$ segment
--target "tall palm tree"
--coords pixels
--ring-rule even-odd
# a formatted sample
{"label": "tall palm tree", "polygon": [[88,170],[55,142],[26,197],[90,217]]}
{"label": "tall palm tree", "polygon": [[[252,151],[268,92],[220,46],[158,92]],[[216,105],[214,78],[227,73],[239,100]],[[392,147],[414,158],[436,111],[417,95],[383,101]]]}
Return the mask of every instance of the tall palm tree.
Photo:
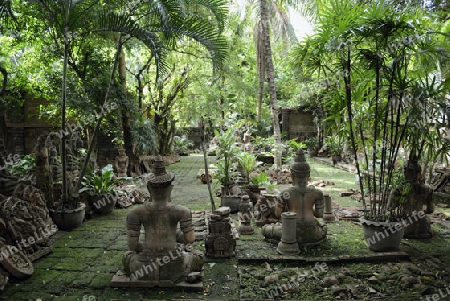
{"label": "tall palm tree", "polygon": [[258,57],[258,65],[260,68],[260,88],[259,97],[262,97],[262,89],[261,85],[263,85],[261,78],[266,77],[268,82],[268,87],[270,98],[270,103],[273,126],[275,144],[274,153],[274,165],[280,168],[282,164],[281,157],[281,150],[279,150],[277,146],[281,144],[281,134],[278,113],[279,115],[279,111],[276,91],[275,82],[275,78],[270,39],[269,24],[269,16],[267,4],[267,0],[259,0],[261,19],[259,23],[259,31],[258,37],[261,39],[257,48],[259,50]]}
{"label": "tall palm tree", "polygon": [[[261,120],[261,112],[262,102],[264,95],[264,84],[267,80],[270,100],[270,104],[273,126],[275,144],[274,153],[274,162],[275,166],[281,167],[282,163],[281,156],[281,133],[279,119],[279,109],[276,90],[275,79],[275,73],[272,55],[272,51],[270,39],[270,30],[269,26],[271,20],[269,10],[271,7],[275,17],[273,20],[281,21],[282,26],[280,26],[294,44],[297,40],[293,32],[293,28],[284,11],[280,8],[288,6],[297,7],[301,1],[293,1],[287,0],[283,1],[267,0],[259,0],[260,19],[258,23],[256,36],[259,77],[259,88],[257,110],[257,119]],[[310,1],[303,1],[309,4],[313,2]]]}
{"label": "tall palm tree", "polygon": [[[116,58],[111,73],[110,81],[103,104],[107,104],[122,46],[129,39],[133,38],[139,40],[148,47],[152,54],[156,67],[156,78],[162,77],[168,72],[166,57],[168,51],[177,47],[177,42],[186,37],[195,40],[207,49],[213,64],[214,70],[219,70],[224,62],[227,51],[227,44],[221,35],[226,19],[227,12],[224,0],[210,0],[204,1],[188,0],[175,2],[167,0],[159,1],[142,0],[125,4],[121,1],[109,1],[107,6],[98,0],[33,0],[39,10],[39,15],[44,20],[49,21],[56,34],[55,41],[63,41],[64,49],[64,55],[62,89],[62,112],[61,125],[64,131],[66,124],[65,116],[67,63],[71,40],[98,32],[114,32],[119,33]],[[83,177],[89,157],[104,113],[103,109],[95,126],[80,177]],[[63,200],[67,200],[67,189],[65,173],[63,173]],[[65,153],[66,148],[62,147],[62,162],[64,171],[66,162]],[[63,146],[65,141],[63,136]]]}

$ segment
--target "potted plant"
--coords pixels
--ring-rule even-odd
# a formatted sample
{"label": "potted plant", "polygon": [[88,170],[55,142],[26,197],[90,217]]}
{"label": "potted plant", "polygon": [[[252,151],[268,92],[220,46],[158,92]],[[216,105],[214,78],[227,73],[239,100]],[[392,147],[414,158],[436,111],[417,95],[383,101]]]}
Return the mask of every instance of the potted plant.
{"label": "potted plant", "polygon": [[239,166],[241,170],[241,174],[244,179],[242,189],[248,194],[251,201],[255,204],[258,198],[261,193],[261,191],[265,189],[265,187],[260,187],[257,183],[253,183],[251,175],[256,168],[262,164],[262,162],[257,160],[256,156],[250,153],[246,152],[242,152],[237,155],[238,164],[238,168]]}
{"label": "potted plant", "polygon": [[245,178],[247,185],[250,181],[250,175],[253,170],[257,167],[263,163],[258,161],[257,160],[256,156],[248,152],[241,152],[236,155],[238,162],[238,166],[241,170],[241,175]]}
{"label": "potted plant", "polygon": [[316,136],[312,136],[304,140],[304,143],[306,146],[307,151],[310,157],[312,157],[316,156],[319,150],[319,146],[318,139]]}
{"label": "potted plant", "polygon": [[184,135],[180,136],[174,136],[173,143],[174,143],[173,147],[174,147],[175,152],[181,156],[188,156],[189,154],[189,149],[193,147],[194,143],[190,140]]}
{"label": "potted plant", "polygon": [[67,180],[67,191],[65,200],[63,192],[59,201],[55,202],[53,207],[49,209],[53,222],[56,224],[59,230],[70,231],[80,226],[84,222],[85,214],[86,204],[80,201],[79,195],[73,192],[73,188],[76,182],[69,178]]}
{"label": "potted plant", "polygon": [[232,127],[226,130],[219,131],[217,130],[213,131],[218,142],[218,146],[216,153],[218,160],[216,165],[218,170],[214,174],[213,176],[218,179],[220,184],[222,185],[221,194],[221,206],[229,206],[232,213],[238,211],[238,206],[240,202],[240,196],[231,194],[231,188],[234,184],[231,171],[233,160],[240,150],[235,144],[235,131]]}
{"label": "potted plant", "polygon": [[77,182],[79,178],[77,175],[80,158],[83,158],[84,153],[82,148],[75,152],[72,150],[67,142],[75,138],[73,133],[70,134],[64,134],[65,138],[63,140],[67,141],[64,149],[66,153],[67,157],[63,170],[66,170],[63,173],[64,176],[61,183],[57,183],[54,187],[54,191],[60,188],[61,193],[53,193],[55,201],[50,209],[51,215],[53,220],[58,227],[58,229],[69,231],[81,225],[84,220],[85,215],[86,205],[81,198],[76,188]]}
{"label": "potted plant", "polygon": [[95,212],[103,214],[107,214],[113,211],[118,199],[118,196],[116,192],[116,187],[115,185],[118,181],[114,177],[113,165],[109,164],[100,171],[96,173],[92,171],[88,170],[88,175],[83,178],[82,185],[83,186],[79,191],[79,193],[88,192],[90,196],[89,201],[91,205]]}
{"label": "potted plant", "polygon": [[[439,102],[430,97],[439,85],[429,83],[432,70],[423,65],[420,56],[425,55],[429,58],[439,57],[431,44],[418,39],[411,40],[406,38],[419,34],[426,36],[427,41],[433,41],[433,33],[421,31],[420,24],[416,22],[423,11],[400,11],[386,2],[377,2],[356,4],[343,2],[330,9],[329,14],[322,17],[317,27],[317,34],[306,40],[303,54],[304,62],[315,62],[313,68],[322,70],[329,69],[336,80],[337,84],[325,98],[324,105],[334,111],[345,112],[343,120],[336,119],[335,122],[341,122],[350,139],[364,207],[364,215],[361,219],[366,241],[372,251],[397,250],[403,233],[402,227],[399,222],[403,217],[396,214],[402,211],[389,201],[392,181],[401,147],[413,151],[412,157],[420,145],[408,144],[408,137],[420,135],[421,131],[417,130],[416,124],[428,124],[429,120],[438,120],[437,115]],[[339,26],[335,26],[336,17],[341,20]],[[379,242],[387,244],[379,247],[374,244]]]}
{"label": "potted plant", "polygon": [[325,144],[327,148],[327,150],[332,159],[333,165],[334,165],[342,160],[343,147],[342,138],[338,135],[332,135],[334,136],[329,136],[325,138]]}

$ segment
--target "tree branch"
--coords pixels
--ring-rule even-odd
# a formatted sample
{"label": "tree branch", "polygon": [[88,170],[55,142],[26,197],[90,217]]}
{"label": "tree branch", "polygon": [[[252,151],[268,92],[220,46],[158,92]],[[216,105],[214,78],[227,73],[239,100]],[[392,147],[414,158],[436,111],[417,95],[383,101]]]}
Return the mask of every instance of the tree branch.
{"label": "tree branch", "polygon": [[8,73],[6,69],[1,65],[0,66],[0,73],[2,73],[3,77],[3,81],[2,85],[0,89],[0,96],[3,95],[6,89],[8,77]]}

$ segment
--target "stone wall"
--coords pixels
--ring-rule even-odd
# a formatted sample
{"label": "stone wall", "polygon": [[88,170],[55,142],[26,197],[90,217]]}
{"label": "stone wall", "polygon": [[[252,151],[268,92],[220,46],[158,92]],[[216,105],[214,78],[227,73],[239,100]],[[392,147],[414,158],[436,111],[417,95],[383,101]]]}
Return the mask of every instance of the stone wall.
{"label": "stone wall", "polygon": [[199,127],[186,127],[185,126],[184,131],[188,133],[187,136],[188,139],[193,141],[194,143],[194,148],[200,148],[201,138],[201,128]]}
{"label": "stone wall", "polygon": [[25,96],[23,107],[18,107],[11,110],[7,110],[5,113],[5,121],[7,128],[7,140],[4,142],[8,153],[21,155],[21,156],[32,153],[38,137],[45,132],[49,132],[56,129],[51,126],[49,120],[45,118],[39,118],[39,111],[40,105],[46,103],[45,99],[38,98],[34,98],[30,96]]}
{"label": "stone wall", "polygon": [[282,108],[282,132],[287,133],[286,139],[297,139],[300,141],[302,141],[309,137],[317,135],[317,126],[314,120],[314,116],[311,110],[307,107],[300,107],[298,108]]}
{"label": "stone wall", "polygon": [[114,164],[115,157],[118,155],[118,147],[115,143],[111,142],[114,137],[107,134],[103,133],[100,132],[97,137],[97,162],[100,168],[102,168],[108,164]]}

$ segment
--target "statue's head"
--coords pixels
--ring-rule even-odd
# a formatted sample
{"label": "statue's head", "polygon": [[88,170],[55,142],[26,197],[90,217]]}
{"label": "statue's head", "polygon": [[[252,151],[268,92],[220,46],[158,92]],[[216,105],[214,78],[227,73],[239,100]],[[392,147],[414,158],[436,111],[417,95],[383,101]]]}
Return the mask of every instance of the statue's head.
{"label": "statue's head", "polygon": [[164,161],[160,155],[158,155],[155,160],[152,166],[153,172],[149,174],[147,186],[158,188],[156,187],[165,187],[170,185],[173,180],[174,180],[175,176],[173,173],[169,172],[166,171]]}
{"label": "statue's head", "polygon": [[120,155],[124,155],[126,151],[124,147],[121,145],[118,147],[118,152]]}
{"label": "statue's head", "polygon": [[412,159],[405,161],[404,166],[403,164],[403,169],[405,177],[405,180],[417,180],[417,178],[421,173],[421,167],[419,163],[418,164],[418,159],[415,157],[412,158]]}
{"label": "statue's head", "polygon": [[299,148],[296,153],[296,155],[293,162],[291,163],[290,168],[291,174],[296,177],[301,178],[308,178],[310,175],[310,167],[308,163],[306,162],[304,154],[302,148]]}

